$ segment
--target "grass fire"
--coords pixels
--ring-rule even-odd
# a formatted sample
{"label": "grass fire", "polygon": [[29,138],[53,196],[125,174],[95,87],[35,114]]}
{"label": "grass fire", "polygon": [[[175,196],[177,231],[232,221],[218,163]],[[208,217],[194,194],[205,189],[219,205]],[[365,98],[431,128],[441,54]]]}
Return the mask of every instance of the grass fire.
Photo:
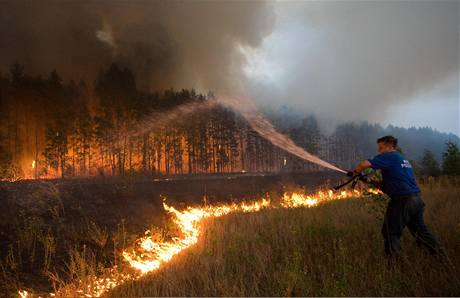
{"label": "grass fire", "polygon": [[0,297],[275,296],[460,296],[460,237],[460,172],[459,91],[460,16],[459,1],[230,1],[159,0],[117,1],[108,0],[30,1],[3,0],[0,12],[0,257]]}
{"label": "grass fire", "polygon": [[[173,221],[177,226],[180,236],[172,238],[168,241],[158,241],[151,230],[145,232],[145,236],[136,240],[133,248],[122,252],[123,258],[138,273],[121,273],[115,270],[107,271],[112,275],[101,277],[89,276],[84,280],[79,280],[74,284],[67,285],[59,289],[57,293],[50,293],[51,296],[79,296],[98,297],[115,287],[132,280],[136,280],[151,272],[159,269],[170,261],[176,255],[196,244],[199,240],[202,223],[205,219],[219,217],[233,213],[257,212],[263,209],[311,207],[328,201],[351,198],[360,198],[363,194],[360,190],[335,192],[330,190],[326,192],[320,191],[310,195],[305,195],[298,193],[285,193],[279,202],[275,203],[268,198],[264,198],[257,201],[244,202],[231,204],[209,205],[198,207],[189,207],[184,210],[179,211],[165,202],[163,204],[165,210],[173,216]],[[367,189],[368,194],[379,194],[379,190]],[[23,290],[18,293],[23,296],[28,296],[28,292]]]}

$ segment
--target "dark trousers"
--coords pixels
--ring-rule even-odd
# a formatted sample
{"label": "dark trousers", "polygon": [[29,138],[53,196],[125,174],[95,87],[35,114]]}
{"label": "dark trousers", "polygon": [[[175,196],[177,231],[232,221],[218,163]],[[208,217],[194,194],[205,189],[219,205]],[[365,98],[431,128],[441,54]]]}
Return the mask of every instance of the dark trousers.
{"label": "dark trousers", "polygon": [[403,196],[392,196],[386,211],[382,231],[385,247],[385,253],[390,256],[398,256],[401,251],[401,245],[400,240],[403,229],[407,226],[412,234],[416,239],[416,243],[420,246],[426,247],[433,254],[439,252],[439,246],[438,242],[431,232],[429,231],[424,222],[424,211],[425,205],[421,197],[420,193]]}

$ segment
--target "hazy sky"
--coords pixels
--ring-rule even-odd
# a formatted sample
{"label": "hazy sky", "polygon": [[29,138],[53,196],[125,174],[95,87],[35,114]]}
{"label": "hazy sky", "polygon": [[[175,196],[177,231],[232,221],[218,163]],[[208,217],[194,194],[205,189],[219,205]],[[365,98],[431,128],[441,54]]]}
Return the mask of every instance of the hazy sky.
{"label": "hazy sky", "polygon": [[248,60],[245,70],[251,95],[264,106],[285,104],[292,105],[295,109],[319,114],[326,122],[367,120],[375,122],[405,126],[431,126],[442,131],[460,134],[459,71],[459,1],[320,1],[316,2],[298,1],[280,1],[275,4],[276,22],[272,32],[264,40],[259,48],[242,48]]}

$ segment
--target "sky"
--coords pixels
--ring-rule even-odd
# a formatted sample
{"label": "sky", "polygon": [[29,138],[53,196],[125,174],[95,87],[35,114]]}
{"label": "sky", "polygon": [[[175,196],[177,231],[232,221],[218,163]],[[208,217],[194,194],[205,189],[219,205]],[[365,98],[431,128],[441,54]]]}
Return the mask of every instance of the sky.
{"label": "sky", "polygon": [[365,120],[373,122],[403,126],[430,126],[441,131],[460,135],[459,62],[459,1],[323,1],[317,2],[295,1],[278,1],[275,5],[276,22],[273,29],[258,48],[242,48],[248,62],[244,67],[250,94],[263,106],[275,107],[285,104],[292,106],[297,110],[319,114],[324,126],[332,127],[336,122]]}

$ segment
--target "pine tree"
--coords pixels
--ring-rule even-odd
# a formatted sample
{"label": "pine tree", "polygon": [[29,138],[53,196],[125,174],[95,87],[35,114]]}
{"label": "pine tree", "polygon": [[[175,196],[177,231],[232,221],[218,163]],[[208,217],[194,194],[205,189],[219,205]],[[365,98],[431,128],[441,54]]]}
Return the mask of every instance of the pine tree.
{"label": "pine tree", "polygon": [[12,166],[12,157],[10,152],[0,143],[0,180],[7,179],[11,179],[11,171],[10,173]]}
{"label": "pine tree", "polygon": [[442,162],[443,173],[447,175],[460,175],[460,152],[457,144],[450,140],[446,143],[446,150],[443,154],[443,164]]}
{"label": "pine tree", "polygon": [[440,170],[439,165],[432,151],[429,150],[425,150],[424,153],[423,157],[420,163],[421,169],[421,174],[429,176],[437,176],[439,175],[441,171]]}

